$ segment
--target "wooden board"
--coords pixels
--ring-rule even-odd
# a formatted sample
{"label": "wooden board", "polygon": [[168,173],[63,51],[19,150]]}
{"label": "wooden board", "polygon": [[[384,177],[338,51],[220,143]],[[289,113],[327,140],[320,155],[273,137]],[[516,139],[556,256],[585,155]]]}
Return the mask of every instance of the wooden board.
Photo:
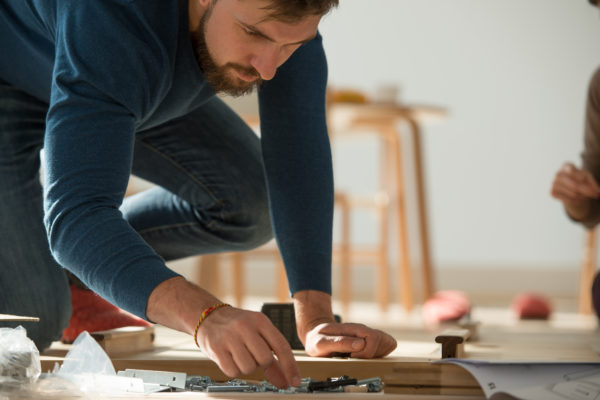
{"label": "wooden board", "polygon": [[125,396],[111,396],[110,399],[115,400],[128,400],[134,398],[172,400],[218,399],[223,400],[242,400],[246,399],[277,400],[312,400],[333,398],[338,399],[361,400],[375,400],[383,397],[387,400],[485,400],[485,396],[478,396],[470,397],[450,395],[419,395],[389,394],[382,395],[375,393],[334,393],[322,395],[308,394],[292,394],[294,395],[271,393],[267,394],[261,393],[202,393],[181,392],[177,393],[159,393],[147,395],[137,395],[133,394]]}
{"label": "wooden board", "polygon": [[155,330],[153,326],[148,327],[132,326],[103,331],[92,332],[91,335],[111,358],[117,357],[121,357],[142,352],[151,352],[153,348],[155,336]]}
{"label": "wooden board", "polygon": [[[381,376],[386,384],[386,396],[411,395],[455,395],[472,396],[480,394],[481,390],[472,376],[459,366],[434,364],[430,363],[441,358],[441,345],[435,342],[435,337],[443,331],[426,331],[422,329],[406,329],[393,333],[399,342],[398,347],[391,356],[384,359],[369,360],[307,357],[303,352],[295,352],[302,376],[320,380],[333,376],[347,375],[360,379]],[[587,361],[600,362],[600,337],[591,325],[583,329],[575,326],[557,326],[551,321],[532,321],[513,325],[480,327],[478,340],[464,344],[465,358],[489,360],[542,361]],[[116,370],[123,370],[128,368],[183,372],[193,375],[207,375],[217,380],[228,380],[215,364],[207,358],[196,348],[189,336],[157,326],[154,351],[112,358]],[[41,370],[51,369],[55,361],[60,362],[69,346],[58,347],[54,345],[50,352],[43,353]],[[264,380],[261,370],[244,377],[245,379]],[[251,394],[241,394],[233,397],[224,396],[219,398],[247,398]],[[334,396],[351,396],[347,393]]]}
{"label": "wooden board", "polygon": [[39,322],[39,318],[35,317],[20,316],[7,314],[0,314],[0,321],[15,322]]}

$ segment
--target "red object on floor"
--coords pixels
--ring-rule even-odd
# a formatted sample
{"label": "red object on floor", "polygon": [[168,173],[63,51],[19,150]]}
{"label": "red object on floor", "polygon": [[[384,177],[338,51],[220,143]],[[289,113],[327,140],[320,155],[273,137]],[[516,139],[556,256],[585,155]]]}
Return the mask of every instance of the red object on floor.
{"label": "red object on floor", "polygon": [[464,292],[447,290],[449,291],[441,291],[437,292],[423,304],[422,313],[424,321],[428,324],[435,324],[443,322],[458,320],[470,313],[471,307],[468,297]]}
{"label": "red object on floor", "polygon": [[70,284],[71,295],[72,313],[69,325],[63,332],[61,340],[64,343],[72,343],[82,331],[94,332],[129,326],[151,326],[150,323],[134,315],[111,304],[90,290],[79,288]]}
{"label": "red object on floor", "polygon": [[512,308],[519,319],[540,319],[544,320],[549,318],[552,311],[552,308],[549,300],[545,297],[539,294],[529,292],[525,293],[522,293],[516,296],[512,304]]}

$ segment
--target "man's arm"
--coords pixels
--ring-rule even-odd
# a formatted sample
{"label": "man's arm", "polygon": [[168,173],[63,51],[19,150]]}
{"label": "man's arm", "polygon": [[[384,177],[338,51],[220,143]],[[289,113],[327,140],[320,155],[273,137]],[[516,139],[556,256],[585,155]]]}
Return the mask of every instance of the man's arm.
{"label": "man's arm", "polygon": [[354,356],[366,358],[384,356],[395,348],[396,342],[391,336],[360,324],[339,324],[334,322],[331,304],[331,260],[333,205],[333,172],[329,139],[327,132],[325,109],[325,97],[327,78],[327,66],[320,35],[314,40],[301,47],[279,70],[273,80],[265,82],[259,93],[263,153],[271,206],[272,219],[276,238],[283,257],[295,305],[298,333],[309,355],[323,356],[335,353],[350,353]]}
{"label": "man's arm", "polygon": [[320,35],[302,46],[280,67],[272,80],[264,82],[259,91],[259,106],[261,126],[261,141],[273,227],[276,239],[283,258],[292,294],[301,290],[319,290],[331,294],[331,266],[333,211],[333,170],[330,144],[326,125],[325,98],[327,79],[327,66]]}
{"label": "man's arm", "polygon": [[[164,73],[171,68],[160,44],[152,42],[156,37],[150,34],[142,39],[128,30],[136,20],[135,4],[121,5],[115,10],[106,9],[116,5],[111,2],[86,1],[82,4],[70,2],[60,2],[60,20],[57,24],[56,58],[45,142],[45,221],[51,249],[56,259],[65,267],[72,271],[93,290],[111,302],[135,314],[192,335],[203,312],[221,301],[167,268],[163,260],[124,219],[119,209],[128,182],[133,154],[135,128],[161,100],[170,84]],[[264,315],[231,307],[220,307],[210,314],[199,326],[197,337],[199,347],[231,377],[250,372],[261,366],[269,380],[281,389],[299,383],[299,372],[291,350],[283,337]],[[164,23],[169,23],[169,14],[153,13]],[[166,3],[155,1],[153,5],[167,8]],[[172,18],[177,18],[179,13],[176,7],[173,12]],[[107,16],[117,16],[120,25]]]}

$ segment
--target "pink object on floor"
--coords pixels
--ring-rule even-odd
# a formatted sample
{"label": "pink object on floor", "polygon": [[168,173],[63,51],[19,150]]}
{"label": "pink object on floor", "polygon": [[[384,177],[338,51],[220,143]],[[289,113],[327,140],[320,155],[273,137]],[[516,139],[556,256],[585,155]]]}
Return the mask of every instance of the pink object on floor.
{"label": "pink object on floor", "polygon": [[65,343],[72,343],[82,331],[94,332],[118,328],[128,326],[151,326],[150,323],[109,303],[92,291],[79,288],[70,284],[71,293],[72,313],[69,325],[63,332],[61,341]]}
{"label": "pink object on floor", "polygon": [[552,308],[549,300],[542,295],[530,292],[522,293],[516,296],[512,304],[512,308],[519,319],[548,319],[552,311]]}
{"label": "pink object on floor", "polygon": [[471,307],[468,297],[464,292],[447,290],[437,292],[423,304],[422,313],[424,321],[429,324],[434,324],[442,322],[458,320],[470,313]]}

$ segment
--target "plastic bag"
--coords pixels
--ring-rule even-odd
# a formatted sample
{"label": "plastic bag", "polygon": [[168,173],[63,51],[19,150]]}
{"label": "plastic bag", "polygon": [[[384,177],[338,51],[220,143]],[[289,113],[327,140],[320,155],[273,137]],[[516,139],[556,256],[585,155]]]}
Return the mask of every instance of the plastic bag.
{"label": "plastic bag", "polygon": [[[0,328],[0,334],[3,329],[15,332],[6,332],[0,335],[0,366],[0,400],[16,398],[23,400],[42,398],[46,400],[83,397],[88,398],[101,398],[107,395],[129,395],[133,393],[144,393],[144,382],[138,378],[129,378],[117,376],[110,359],[98,343],[86,332],[81,333],[75,341],[60,367],[56,364],[53,372],[40,374],[41,369],[38,350],[32,342],[25,336],[25,329],[20,327],[15,329]],[[17,357],[7,355],[14,353],[18,347]],[[20,360],[17,364],[8,360]],[[31,358],[23,355],[31,353]],[[27,368],[23,367],[27,360]],[[29,365],[30,358],[33,362]]]}
{"label": "plastic bag", "polygon": [[41,371],[40,357],[39,352],[33,341],[27,337],[25,328],[19,326],[15,328],[0,328],[0,385],[27,383],[31,383],[36,381],[40,375]]}
{"label": "plastic bag", "polygon": [[80,393],[89,394],[113,394],[136,393],[144,393],[144,384],[141,379],[121,377],[117,375],[110,359],[100,345],[93,339],[89,333],[84,331],[75,340],[71,349],[67,354],[60,368],[56,368],[52,375],[56,378],[60,378],[68,381],[75,385]]}
{"label": "plastic bag", "polygon": [[91,336],[88,332],[84,331],[77,337],[59,369],[55,372],[59,375],[69,375],[89,373],[91,374],[116,375],[115,370],[109,357],[98,343]]}

